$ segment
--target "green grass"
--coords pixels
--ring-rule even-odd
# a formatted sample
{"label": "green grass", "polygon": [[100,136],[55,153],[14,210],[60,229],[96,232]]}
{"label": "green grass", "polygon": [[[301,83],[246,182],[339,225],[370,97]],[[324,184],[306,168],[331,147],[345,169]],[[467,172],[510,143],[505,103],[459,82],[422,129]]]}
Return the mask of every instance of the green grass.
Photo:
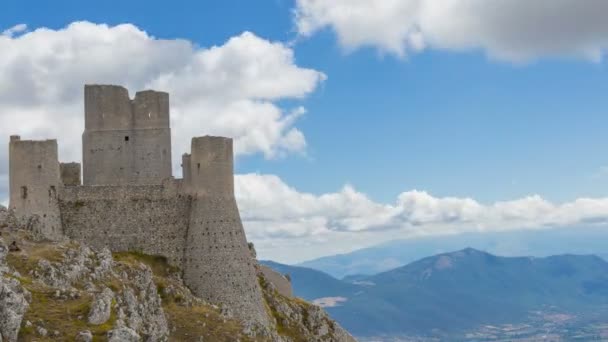
{"label": "green grass", "polygon": [[150,267],[155,275],[161,277],[166,277],[171,275],[180,271],[178,267],[170,265],[166,257],[161,256],[144,254],[144,253],[136,251],[132,251],[130,252],[119,252],[113,253],[114,260],[126,263],[131,265],[135,265],[140,262]]}
{"label": "green grass", "polygon": [[[111,317],[106,323],[99,325],[88,324],[88,315],[95,296],[83,290],[83,284],[79,283],[73,284],[80,295],[76,298],[64,299],[55,298],[56,289],[48,287],[32,280],[30,272],[38,267],[39,260],[44,259],[54,262],[61,262],[66,248],[79,248],[80,244],[70,243],[60,245],[27,241],[21,241],[22,252],[8,254],[7,259],[9,265],[19,272],[21,276],[6,275],[20,282],[32,295],[30,306],[24,317],[18,341],[73,341],[75,336],[81,331],[88,330],[92,332],[94,341],[106,341],[108,332],[113,328],[117,318],[116,301],[112,302]],[[162,301],[162,306],[168,322],[171,333],[169,341],[198,341],[201,335],[205,341],[229,342],[238,339],[243,342],[268,341],[265,337],[251,338],[243,335],[243,326],[239,321],[223,317],[220,310],[208,304],[189,304],[182,291],[164,291],[170,287],[179,289],[182,285],[170,276],[180,272],[179,268],[170,265],[167,259],[161,256],[153,256],[138,252],[113,253],[114,260],[120,263],[115,265],[116,274],[128,273],[142,263],[150,267],[153,273],[153,279]],[[270,316],[275,317],[280,323],[278,329],[282,335],[291,337],[294,342],[307,342],[295,328],[289,324],[289,320],[283,317],[266,303],[266,307]],[[132,286],[113,276],[109,276],[104,279],[99,279],[93,282],[99,288],[106,286],[118,294],[126,286]],[[37,335],[36,328],[40,323],[49,332],[49,336],[42,338]],[[304,305],[306,302],[294,301],[288,305]],[[269,288],[264,279],[260,277],[260,285]],[[61,332],[58,337],[50,336],[54,330]],[[276,291],[268,295],[281,296]],[[33,323],[28,327],[24,326],[26,321]],[[277,300],[291,300],[287,298],[281,297]]]}
{"label": "green grass", "polygon": [[243,328],[237,321],[224,318],[218,311],[207,305],[203,305],[183,306],[173,301],[168,301],[163,304],[163,309],[171,327],[176,329],[171,334],[170,341],[199,341],[199,336],[202,336],[204,341],[230,342],[235,341],[237,337],[241,342],[252,342],[255,340],[241,335]]}
{"label": "green grass", "polygon": [[270,291],[269,285],[264,277],[258,277],[259,284],[263,291],[264,299],[267,311],[269,312],[270,316],[274,318],[277,324],[276,328],[279,335],[290,338],[291,341],[296,342],[307,342],[307,340],[302,331],[301,331],[295,326],[291,324],[289,319],[285,317],[274,308],[271,304],[275,300],[290,302],[289,304],[299,306],[303,316],[308,317],[308,303],[298,299],[290,299],[283,296],[275,290]]}
{"label": "green grass", "polygon": [[[80,298],[63,300],[54,297],[55,290],[46,288],[39,285],[29,285],[25,287],[32,293],[32,300],[29,308],[24,317],[19,336],[19,341],[43,341],[72,340],[81,331],[86,330],[90,330],[94,336],[94,340],[105,340],[108,331],[112,329],[116,320],[115,303],[113,301],[110,319],[106,323],[99,325],[88,324],[87,320],[93,298],[94,297],[82,291]],[[35,329],[36,322],[44,321],[44,328],[50,333],[56,330],[60,332],[60,337],[52,337],[48,336],[44,338],[37,336]],[[25,327],[25,321],[29,321],[35,325],[30,327]]]}

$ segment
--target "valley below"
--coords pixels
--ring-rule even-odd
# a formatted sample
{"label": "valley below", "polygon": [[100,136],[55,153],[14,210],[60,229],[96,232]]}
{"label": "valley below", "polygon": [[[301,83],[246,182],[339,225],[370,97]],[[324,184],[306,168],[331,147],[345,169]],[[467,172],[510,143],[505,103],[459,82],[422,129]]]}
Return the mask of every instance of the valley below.
{"label": "valley below", "polygon": [[601,341],[608,340],[608,263],[602,258],[592,255],[560,255],[545,257],[501,257],[471,248],[432,256],[374,275],[349,275],[340,280],[318,270],[269,262],[265,264],[291,277],[295,294],[325,308],[331,316],[362,341]]}

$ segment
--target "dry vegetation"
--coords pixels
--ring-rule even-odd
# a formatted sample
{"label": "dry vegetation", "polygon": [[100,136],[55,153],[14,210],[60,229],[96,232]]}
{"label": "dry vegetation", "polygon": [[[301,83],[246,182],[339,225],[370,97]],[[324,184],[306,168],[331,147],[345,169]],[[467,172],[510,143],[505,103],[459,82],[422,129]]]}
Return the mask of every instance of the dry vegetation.
{"label": "dry vegetation", "polygon": [[[105,341],[107,332],[112,329],[117,317],[113,304],[111,319],[106,323],[101,325],[93,325],[86,322],[93,298],[91,294],[84,290],[82,284],[76,284],[73,298],[62,298],[58,296],[57,290],[33,281],[31,273],[37,266],[39,260],[44,259],[53,262],[62,262],[65,249],[78,245],[62,245],[51,243],[35,243],[21,232],[19,238],[21,251],[8,253],[7,260],[9,265],[20,273],[20,277],[11,276],[19,281],[32,295],[30,306],[24,318],[19,337],[19,341],[72,341],[79,331],[88,330],[92,332],[94,341]],[[137,267],[140,262],[148,265],[154,273],[154,279],[161,297],[165,314],[169,323],[171,334],[170,341],[198,341],[201,335],[205,341],[234,341],[234,336],[239,336],[239,340],[245,342],[253,340],[241,336],[243,329],[239,322],[223,317],[217,307],[206,304],[184,303],[184,298],[179,294],[166,294],[163,290],[169,286],[179,286],[176,279],[171,276],[180,270],[168,264],[165,258],[135,252],[113,253],[114,259],[117,263],[118,271],[123,268]],[[95,285],[104,285],[115,291],[125,285],[116,278],[109,277],[95,283]],[[47,337],[40,337],[35,330],[38,322],[43,322],[49,334]],[[60,332],[61,336],[51,336],[55,330]],[[5,233],[3,237],[8,241],[12,238]],[[28,321],[32,325],[25,325]]]}

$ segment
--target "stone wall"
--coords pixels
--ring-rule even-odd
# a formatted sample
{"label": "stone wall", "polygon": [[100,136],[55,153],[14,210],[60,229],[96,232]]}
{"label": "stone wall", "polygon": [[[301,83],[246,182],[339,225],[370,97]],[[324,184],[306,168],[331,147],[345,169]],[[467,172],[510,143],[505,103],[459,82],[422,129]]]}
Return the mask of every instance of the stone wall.
{"label": "stone wall", "polygon": [[263,265],[259,265],[260,270],[266,279],[272,283],[275,287],[278,293],[288,298],[293,298],[293,289],[290,280],[284,275],[274,270],[267,266]]}
{"label": "stone wall", "polygon": [[81,185],[81,167],[80,163],[77,163],[60,163],[60,168],[61,180],[64,186],[76,186]]}
{"label": "stone wall", "polygon": [[198,197],[193,199],[191,211],[190,228],[188,233],[184,267],[184,281],[192,290],[194,294],[214,304],[224,304],[233,310],[236,315],[267,326],[269,323],[261,291],[258,283],[253,260],[250,255],[244,231],[241,222],[235,199]]}
{"label": "stone wall", "polygon": [[64,187],[60,197],[61,218],[65,233],[68,237],[82,241],[96,247],[107,247],[113,251],[139,251],[152,255],[161,255],[167,257],[170,263],[182,267],[184,250],[189,222],[191,198],[187,195],[180,193],[181,181],[171,180],[162,185],[142,186],[94,186]]}

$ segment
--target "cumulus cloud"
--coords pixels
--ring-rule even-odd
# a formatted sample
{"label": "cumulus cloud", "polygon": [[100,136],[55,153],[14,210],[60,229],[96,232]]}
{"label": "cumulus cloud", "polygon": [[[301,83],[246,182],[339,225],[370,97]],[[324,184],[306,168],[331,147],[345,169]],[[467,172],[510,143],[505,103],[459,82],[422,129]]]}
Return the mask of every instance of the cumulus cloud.
{"label": "cumulus cloud", "polygon": [[533,1],[523,0],[308,0],[298,0],[294,11],[297,30],[302,36],[309,36],[323,28],[330,28],[335,31],[342,46],[348,49],[370,46],[400,56],[427,48],[453,50],[472,50],[481,49],[494,58],[519,62],[545,56],[565,56],[580,57],[598,61],[602,59],[608,46],[608,23],[604,17],[608,10],[608,2],[601,0],[539,0]]}
{"label": "cumulus cloud", "polygon": [[262,256],[278,258],[282,260],[299,260],[366,247],[376,243],[393,239],[419,236],[526,229],[547,229],[579,224],[606,224],[608,220],[608,198],[582,198],[571,202],[556,204],[535,195],[513,200],[484,204],[470,198],[443,197],[439,198],[423,191],[407,191],[400,194],[392,204],[376,203],[351,186],[345,186],[340,191],[318,195],[300,192],[284,183],[281,179],[273,175],[246,174],[236,176],[236,195],[248,236],[259,245],[258,250]]}
{"label": "cumulus cloud", "polygon": [[[157,39],[132,24],[112,26],[87,22],[75,22],[62,29],[38,28],[28,32],[24,24],[7,29],[0,37],[0,139],[7,143],[9,134],[19,134],[28,139],[55,137],[59,139],[61,160],[80,160],[81,134],[83,130],[83,84],[122,84],[133,92],[144,89],[155,89],[169,92],[171,97],[172,123],[175,164],[179,165],[179,156],[189,150],[189,137],[210,134],[234,137],[236,155],[261,153],[269,159],[289,153],[302,153],[306,146],[305,136],[295,125],[306,109],[300,107],[284,109],[277,104],[279,100],[305,98],[327,77],[322,72],[296,66],[292,49],[282,43],[268,41],[249,32],[233,37],[221,45],[209,47],[200,47],[189,41],[181,39]],[[0,175],[6,175],[7,148],[0,150]]]}

